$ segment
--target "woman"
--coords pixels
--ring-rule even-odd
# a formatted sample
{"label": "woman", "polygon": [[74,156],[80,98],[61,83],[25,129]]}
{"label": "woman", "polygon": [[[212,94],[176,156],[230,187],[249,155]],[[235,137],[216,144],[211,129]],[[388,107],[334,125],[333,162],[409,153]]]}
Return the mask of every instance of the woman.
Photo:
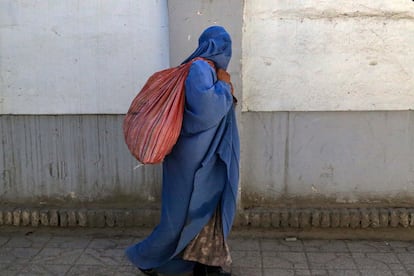
{"label": "woman", "polygon": [[[181,134],[171,153],[166,157],[163,163],[162,205],[160,223],[145,240],[128,248],[126,253],[131,262],[147,275],[170,274],[178,274],[193,271],[194,276],[211,275],[231,275],[229,271],[231,259],[226,240],[231,229],[236,210],[236,203],[239,172],[239,139],[234,108],[234,98],[229,74],[225,71],[231,58],[231,38],[223,27],[215,26],[206,29],[199,38],[199,47],[183,63],[192,62],[185,84],[185,94],[186,100]],[[191,61],[199,56],[214,63],[214,68],[205,60]]]}

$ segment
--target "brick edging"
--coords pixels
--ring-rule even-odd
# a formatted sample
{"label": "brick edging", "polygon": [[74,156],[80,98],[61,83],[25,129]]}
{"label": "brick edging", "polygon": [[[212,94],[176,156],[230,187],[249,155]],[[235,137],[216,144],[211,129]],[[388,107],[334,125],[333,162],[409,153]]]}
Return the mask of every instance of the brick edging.
{"label": "brick edging", "polygon": [[138,210],[120,209],[88,209],[66,208],[62,209],[56,208],[9,208],[5,209],[0,209],[0,225],[27,226],[36,227],[40,226],[59,227],[120,227],[143,226],[153,226],[157,223],[159,216],[159,210],[142,209]]}
{"label": "brick edging", "polygon": [[[356,229],[398,227],[414,227],[414,208],[290,208],[271,208],[267,209],[250,209],[241,211],[236,215],[235,226],[249,226],[263,228],[294,228],[298,229],[319,228],[351,228]],[[0,208],[0,225],[29,226],[36,227],[40,226],[61,227],[123,227],[142,226],[151,227],[157,224],[159,216],[159,210],[151,209],[109,209],[49,208]]]}
{"label": "brick edging", "polygon": [[351,228],[355,229],[374,228],[401,227],[414,227],[414,209],[408,208],[339,208],[335,209],[329,208],[276,208],[277,209],[257,210],[247,210],[239,214],[236,220],[236,225],[245,226],[249,225],[254,227],[271,228],[296,228],[300,229],[313,228]]}

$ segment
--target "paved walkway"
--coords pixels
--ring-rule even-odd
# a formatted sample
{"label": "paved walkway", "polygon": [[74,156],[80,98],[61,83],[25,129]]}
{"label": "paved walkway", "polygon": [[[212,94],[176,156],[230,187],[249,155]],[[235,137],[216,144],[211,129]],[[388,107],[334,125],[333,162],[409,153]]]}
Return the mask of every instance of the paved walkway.
{"label": "paved walkway", "polygon": [[[404,241],[390,241],[316,240],[295,240],[289,241],[284,239],[248,237],[235,233],[229,241],[233,259],[233,275],[240,276],[273,276],[296,275],[367,275],[371,276],[392,275],[398,276],[409,275],[414,275],[414,242]],[[149,230],[84,229],[78,230],[44,229],[0,228],[0,275],[140,275],[137,270],[128,263],[123,252],[126,246],[139,241],[147,234]]]}

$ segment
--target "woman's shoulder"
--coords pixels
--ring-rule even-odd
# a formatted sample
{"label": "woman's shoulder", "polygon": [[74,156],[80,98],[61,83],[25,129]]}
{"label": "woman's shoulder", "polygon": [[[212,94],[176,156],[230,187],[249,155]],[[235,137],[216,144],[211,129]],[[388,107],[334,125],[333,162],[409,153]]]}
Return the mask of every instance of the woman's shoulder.
{"label": "woman's shoulder", "polygon": [[193,61],[191,66],[190,69],[190,70],[195,71],[204,72],[208,72],[210,73],[215,71],[213,67],[211,66],[207,60],[203,59],[200,59]]}

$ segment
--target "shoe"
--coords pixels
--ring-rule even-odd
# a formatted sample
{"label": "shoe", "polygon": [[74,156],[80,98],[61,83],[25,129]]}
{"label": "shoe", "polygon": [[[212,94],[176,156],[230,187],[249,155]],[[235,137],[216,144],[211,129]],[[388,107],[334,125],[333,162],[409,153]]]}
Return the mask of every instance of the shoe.
{"label": "shoe", "polygon": [[199,263],[196,263],[193,269],[193,276],[206,276],[207,274],[206,268],[203,264]]}
{"label": "shoe", "polygon": [[231,276],[231,273],[225,271],[220,267],[215,267],[213,274],[207,274],[210,276],[210,275],[219,276]]}
{"label": "shoe", "polygon": [[193,271],[193,276],[231,276],[231,273],[227,272],[224,271],[221,267],[211,266],[206,265],[199,263],[197,263],[194,268]]}
{"label": "shoe", "polygon": [[146,270],[139,268],[138,268],[140,271],[146,275],[151,276],[159,276],[157,272],[153,269],[144,269]]}

